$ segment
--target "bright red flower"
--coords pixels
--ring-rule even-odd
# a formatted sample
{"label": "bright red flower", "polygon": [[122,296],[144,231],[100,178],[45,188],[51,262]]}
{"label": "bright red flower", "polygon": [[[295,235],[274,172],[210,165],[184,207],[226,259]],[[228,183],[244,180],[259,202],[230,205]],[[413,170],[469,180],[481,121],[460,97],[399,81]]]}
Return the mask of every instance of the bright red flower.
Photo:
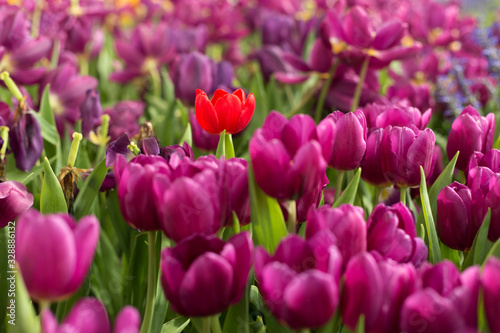
{"label": "bright red flower", "polygon": [[204,91],[197,89],[196,94],[195,106],[196,118],[201,127],[210,134],[219,134],[225,130],[227,134],[234,134],[243,130],[249,123],[253,115],[255,107],[255,96],[251,93],[246,97],[245,92],[240,89],[231,94],[221,89],[216,90],[211,100],[209,100],[207,95]]}

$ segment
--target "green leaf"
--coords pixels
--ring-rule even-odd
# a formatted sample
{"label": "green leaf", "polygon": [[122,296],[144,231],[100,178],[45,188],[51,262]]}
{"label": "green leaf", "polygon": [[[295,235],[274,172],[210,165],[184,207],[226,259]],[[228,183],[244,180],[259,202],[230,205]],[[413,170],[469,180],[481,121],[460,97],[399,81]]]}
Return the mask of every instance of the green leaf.
{"label": "green leaf", "polygon": [[250,303],[262,313],[264,317],[265,327],[266,325],[267,332],[272,333],[292,333],[292,330],[289,328],[281,325],[277,320],[264,305],[262,298],[257,287],[253,285],[250,288]]}
{"label": "green leaf", "polygon": [[89,214],[91,208],[97,196],[97,195],[107,173],[108,169],[105,164],[105,159],[103,159],[94,169],[89,175],[83,184],[76,199],[74,203],[74,207],[75,217],[77,220]]}
{"label": "green leaf", "polygon": [[358,169],[354,177],[342,193],[342,194],[336,201],[333,206],[333,208],[338,207],[342,204],[353,204],[356,197],[357,192],[361,174],[361,168],[358,168]]}
{"label": "green leaf", "polygon": [[253,232],[253,237],[256,245],[263,245],[269,253],[273,253],[279,243],[287,234],[284,218],[280,207],[277,200],[266,195],[260,188],[256,182],[251,163],[249,163],[248,173],[251,210],[251,217]]}
{"label": "green leaf", "polygon": [[[39,114],[33,111],[28,112],[33,115],[36,118],[40,125],[42,138],[47,142],[55,146],[58,144],[59,140],[59,135],[55,126],[53,126],[48,122]],[[53,156],[48,156],[51,157]]]}
{"label": "green leaf", "polygon": [[187,122],[187,126],[185,131],[180,141],[179,140],[179,145],[183,145],[184,142],[188,143],[191,147],[192,145],[192,131],[191,124]]}
{"label": "green leaf", "polygon": [[431,209],[431,205],[429,201],[429,196],[427,190],[425,175],[422,166],[420,166],[421,176],[420,191],[420,195],[422,202],[422,211],[421,215],[424,215],[426,230],[427,237],[429,240],[429,255],[431,263],[436,263],[441,261],[441,254],[439,242],[437,235],[433,217]]}
{"label": "green leaf", "polygon": [[46,85],[44,90],[42,96],[40,104],[40,108],[39,112],[41,117],[52,127],[56,127],[56,124],[54,114],[52,108],[50,104],[50,84],[49,84],[47,85]]}
{"label": "green leaf", "polygon": [[5,319],[7,312],[7,308],[9,301],[8,294],[9,286],[10,282],[7,280],[9,268],[9,263],[8,259],[13,259],[8,257],[8,243],[9,235],[14,236],[14,230],[10,229],[11,225],[7,226],[9,227],[0,228],[0,290],[6,291],[0,295],[0,332],[5,332],[4,327],[6,323]]}
{"label": "green leaf", "polygon": [[242,333],[249,333],[249,296],[251,281],[254,279],[251,277],[247,283],[244,294],[242,298],[237,304],[230,307],[227,312],[224,323],[223,329],[223,333],[231,333],[235,332]]}
{"label": "green leaf", "polygon": [[491,209],[488,207],[488,211],[479,230],[478,230],[471,248],[463,264],[462,270],[477,264],[482,265],[488,254],[493,244],[487,240],[490,225],[491,217]]}
{"label": "green leaf", "polygon": [[27,290],[20,273],[12,274],[15,279],[15,318],[7,317],[7,333],[22,333],[31,332],[35,333],[40,332],[40,325],[39,318],[37,318],[35,310],[31,301]]}
{"label": "green leaf", "polygon": [[225,153],[226,159],[233,158],[235,157],[234,144],[233,146],[232,136],[231,134],[227,134],[225,136],[224,134],[225,143],[225,147],[226,151]]}
{"label": "green leaf", "polygon": [[[490,251],[488,254],[487,259],[492,256],[493,256],[500,259],[500,239],[498,239],[494,244],[490,250]],[[486,259],[485,262],[487,261]]]}
{"label": "green leaf", "polygon": [[60,139],[59,134],[57,130],[54,113],[52,108],[50,104],[50,85],[47,85],[44,90],[41,99],[40,104],[40,108],[39,113],[33,112],[32,113],[37,119],[40,124],[41,128],[41,133],[44,140],[44,149],[47,157],[51,158],[57,156],[55,167],[56,171],[59,170],[62,157],[61,154],[60,143]]}
{"label": "green leaf", "polygon": [[455,250],[448,247],[442,243],[440,241],[440,247],[442,256],[442,260],[447,259],[451,261],[459,268],[460,268],[462,263],[462,259],[460,255],[458,250]]}
{"label": "green leaf", "polygon": [[190,319],[185,317],[180,316],[171,320],[164,324],[162,328],[161,333],[180,333],[189,325],[190,321]]}
{"label": "green leaf", "polygon": [[42,185],[40,204],[40,210],[42,214],[52,214],[62,212],[67,213],[68,211],[63,191],[59,181],[53,171],[47,158],[44,158],[44,167],[45,173]]}

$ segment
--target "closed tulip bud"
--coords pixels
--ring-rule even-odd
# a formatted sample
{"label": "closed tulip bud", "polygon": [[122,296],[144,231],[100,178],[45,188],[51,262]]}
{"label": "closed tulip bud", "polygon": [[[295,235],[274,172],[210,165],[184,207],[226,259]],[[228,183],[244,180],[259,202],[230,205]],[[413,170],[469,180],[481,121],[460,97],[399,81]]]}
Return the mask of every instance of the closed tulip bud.
{"label": "closed tulip bud", "polygon": [[335,245],[335,237],[326,229],[308,240],[295,235],[288,236],[282,240],[275,252],[274,256],[270,256],[263,248],[257,248],[255,256],[255,271],[260,291],[265,303],[275,317],[285,322],[293,329],[308,328],[315,328],[325,324],[332,316],[337,307],[339,294],[338,285],[338,279],[342,265],[342,260],[338,250]]}
{"label": "closed tulip bud", "polygon": [[336,111],[326,117],[336,124],[336,134],[329,160],[328,161],[328,165],[333,168],[339,170],[352,170],[358,167],[361,163],[366,151],[367,128],[364,113],[360,110],[359,110],[345,114],[339,111]]}
{"label": "closed tulip bud", "polygon": [[327,183],[325,177],[325,171],[327,166],[322,154],[322,146],[318,143],[315,123],[310,116],[302,115],[297,115],[288,120],[282,115],[276,112],[272,112],[267,118],[262,128],[256,131],[250,142],[249,149],[256,182],[266,194],[275,198],[288,200],[297,199],[320,186],[324,187]]}
{"label": "closed tulip bud", "polygon": [[200,125],[196,119],[196,116],[191,108],[189,115],[189,120],[191,125],[192,131],[193,141],[194,145],[200,149],[205,150],[214,150],[218,147],[219,137],[218,135],[211,134],[205,131]]}
{"label": "closed tulip bud", "polygon": [[196,51],[187,54],[182,55],[175,67],[173,77],[173,81],[175,88],[175,92],[177,97],[184,102],[190,105],[194,104],[197,93],[196,92],[198,88],[204,91],[210,91],[213,83],[213,61],[205,55]]}
{"label": "closed tulip bud", "polygon": [[460,152],[456,166],[460,170],[466,170],[469,160],[475,151],[479,151],[484,153],[492,148],[494,132],[495,132],[495,118],[493,112],[484,117],[480,116],[479,112],[471,106],[467,106],[453,123],[448,139],[446,151],[449,159],[451,160],[458,150]]}
{"label": "closed tulip bud", "polygon": [[481,279],[484,292],[484,307],[489,328],[490,328],[491,332],[500,332],[500,319],[499,315],[500,303],[500,281],[498,277],[500,276],[500,260],[492,256],[489,258],[484,267]]}
{"label": "closed tulip bud", "polygon": [[445,245],[453,249],[464,251],[470,249],[480,225],[475,225],[472,216],[472,199],[470,189],[466,186],[455,181],[449,186],[444,187],[440,192],[437,199],[437,212],[436,227],[439,238]]}
{"label": "closed tulip bud", "polygon": [[94,89],[90,89],[86,91],[86,96],[80,107],[80,116],[82,120],[82,133],[84,137],[88,138],[90,131],[94,130],[94,129],[100,121],[102,112],[102,109],[100,101],[99,92]]}
{"label": "closed tulip bud", "polygon": [[365,252],[367,248],[367,237],[366,222],[364,218],[364,213],[362,208],[348,204],[344,204],[335,209],[324,205],[317,210],[310,210],[308,216],[308,220],[306,232],[306,238],[308,239],[312,237],[322,230],[327,229],[331,231],[337,239],[337,245],[341,253],[344,260],[344,266],[354,256],[359,253]]}
{"label": "closed tulip bud", "polygon": [[448,297],[453,290],[461,284],[460,277],[460,272],[456,266],[452,262],[448,260],[444,260],[432,266],[431,265],[423,266],[419,271],[421,283],[422,288],[431,288],[444,297]]}
{"label": "closed tulip bud", "polygon": [[233,236],[227,243],[216,237],[197,234],[183,240],[174,247],[163,250],[160,267],[161,271],[161,281],[165,295],[174,311],[185,316],[208,316],[217,314],[224,311],[231,305],[235,304],[242,298],[248,278],[249,272],[253,262],[253,245],[249,233],[245,232]]}
{"label": "closed tulip bud", "polygon": [[159,219],[160,225],[167,237],[177,242],[196,233],[207,235],[215,234],[223,225],[223,213],[221,210],[221,201],[222,191],[215,172],[207,168],[201,172],[197,173],[193,178],[184,177],[180,177],[171,182],[165,177],[154,182],[153,187],[156,200],[156,209]]}
{"label": "closed tulip bud", "polygon": [[169,178],[170,172],[170,168],[168,164],[162,157],[139,155],[127,163],[124,156],[118,155],[115,165],[115,176],[118,192],[117,192],[120,205],[120,209],[125,220],[132,227],[136,229],[148,231],[153,230],[161,230],[160,220],[155,203],[155,199],[156,195],[153,190],[153,184],[156,178],[161,177]]}
{"label": "closed tulip bud", "polygon": [[420,168],[422,165],[426,179],[430,176],[434,152],[435,140],[435,136],[433,131],[429,129],[421,131],[414,127],[395,127],[387,126],[384,131],[384,136],[382,146],[382,166],[385,178],[392,184],[402,187],[412,187],[420,184]]}
{"label": "closed tulip bud", "polygon": [[21,183],[14,181],[8,181],[4,182],[0,182],[0,228],[7,226],[9,222],[14,220],[27,211],[33,204],[34,199],[32,194],[28,192],[25,186]]}
{"label": "closed tulip bud", "polygon": [[362,171],[361,176],[364,180],[376,186],[386,186],[388,183],[383,173],[382,166],[382,154],[381,150],[384,130],[382,129],[376,129],[368,134],[366,153],[362,162],[361,167]]}
{"label": "closed tulip bud", "polygon": [[43,150],[43,139],[41,133],[41,128],[36,118],[31,113],[23,113],[20,119],[11,126],[9,134],[9,143],[16,160],[16,167],[21,170],[27,172],[34,166],[40,157]]}
{"label": "closed tulip bud", "polygon": [[376,261],[370,253],[365,252],[356,255],[348,262],[344,277],[344,283],[341,300],[341,312],[343,321],[348,328],[355,329],[361,315],[365,315],[365,326],[368,330],[375,325],[382,306],[384,291],[384,282]]}
{"label": "closed tulip bud", "polygon": [[480,274],[480,267],[476,265],[468,268],[463,272],[461,273],[460,280],[460,286],[458,286],[447,296],[454,304],[461,315],[464,319],[467,326],[470,327],[478,327],[478,310],[477,312],[479,295],[481,285]]}
{"label": "closed tulip bud", "polygon": [[99,221],[93,216],[84,217],[77,224],[68,214],[41,215],[37,210],[30,210],[18,220],[16,234],[16,258],[27,289],[31,297],[38,301],[57,301],[67,298],[79,288],[86,276],[94,255],[99,237]]}
{"label": "closed tulip bud", "polygon": [[491,179],[489,187],[489,191],[485,199],[486,206],[491,209],[491,217],[489,230],[488,235],[488,239],[493,242],[496,242],[500,237],[500,174],[496,173]]}
{"label": "closed tulip bud", "polygon": [[241,226],[250,223],[250,201],[248,183],[248,168],[247,163],[244,159],[236,158],[232,158],[221,162],[221,167],[224,173],[221,186],[223,193],[223,202],[225,202],[227,206],[226,218],[224,225],[229,226],[233,225],[233,212],[235,212]]}

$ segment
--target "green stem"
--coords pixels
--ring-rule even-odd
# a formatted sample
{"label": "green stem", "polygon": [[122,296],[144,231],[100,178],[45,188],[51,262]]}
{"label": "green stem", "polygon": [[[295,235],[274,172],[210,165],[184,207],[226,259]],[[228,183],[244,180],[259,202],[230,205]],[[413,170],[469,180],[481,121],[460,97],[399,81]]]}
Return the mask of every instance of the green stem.
{"label": "green stem", "polygon": [[356,111],[357,107],[358,107],[362,89],[366,76],[368,69],[370,60],[370,56],[368,56],[363,62],[359,76],[359,80],[357,84],[350,111],[352,112]]}
{"label": "green stem", "polygon": [[40,301],[38,302],[39,308],[39,309],[40,314],[43,310],[50,309],[50,302],[48,301]]}
{"label": "green stem", "polygon": [[0,150],[0,161],[3,161],[5,158],[6,150],[8,145],[9,133],[9,128],[6,126],[0,126],[0,136],[3,141],[3,144]]}
{"label": "green stem", "polygon": [[334,77],[340,62],[339,58],[337,58],[332,64],[332,65],[329,72],[328,77],[322,88],[318,102],[315,112],[315,118],[316,124],[320,122],[322,113],[325,101],[333,79]]}
{"label": "green stem", "polygon": [[9,90],[18,101],[22,101],[23,96],[20,90],[13,80],[10,77],[9,73],[5,71],[0,74],[0,78],[5,84]]}
{"label": "green stem", "polygon": [[154,311],[155,298],[156,292],[156,284],[157,280],[156,275],[156,246],[155,244],[157,231],[148,231],[148,281],[147,292],[146,307],[143,322],[141,328],[141,333],[148,333],[150,328],[153,315]]}
{"label": "green stem", "polygon": [[222,333],[222,331],[218,317],[220,316],[216,315],[208,318],[211,318],[211,328],[213,333]]}
{"label": "green stem", "polygon": [[406,189],[408,188],[404,187],[401,187],[399,188],[400,192],[400,202],[404,205],[406,205]]}
{"label": "green stem", "polygon": [[161,77],[157,68],[158,67],[153,67],[155,68],[150,69],[150,74],[152,79],[153,85],[153,90],[154,96],[161,98]]}
{"label": "green stem", "polygon": [[211,325],[211,317],[203,317],[202,320],[202,333],[210,333],[211,331],[210,327]]}
{"label": "green stem", "polygon": [[220,135],[219,141],[216,152],[216,157],[218,158],[225,157],[226,155],[226,148],[225,143],[226,145],[226,139],[225,134],[226,136],[226,131],[224,130]]}
{"label": "green stem", "polygon": [[60,39],[56,39],[54,42],[53,52],[52,54],[50,67],[51,69],[55,69],[57,67],[59,60],[61,49],[61,41]]}
{"label": "green stem", "polygon": [[69,167],[73,167],[75,163],[80,143],[83,137],[81,133],[75,132],[73,134],[73,139],[70,150],[68,158],[68,165]]}
{"label": "green stem", "polygon": [[375,208],[375,206],[379,203],[379,199],[382,188],[378,186],[377,187],[376,185],[375,190],[373,201],[373,208]]}
{"label": "green stem", "polygon": [[296,200],[291,200],[289,201],[288,202],[288,216],[287,225],[288,231],[291,235],[296,233],[297,219]]}
{"label": "green stem", "polygon": [[340,197],[342,189],[344,174],[346,173],[343,171],[338,171],[338,173],[335,190],[334,197],[334,203]]}
{"label": "green stem", "polygon": [[301,333],[311,333],[310,329],[302,329],[297,332]]}

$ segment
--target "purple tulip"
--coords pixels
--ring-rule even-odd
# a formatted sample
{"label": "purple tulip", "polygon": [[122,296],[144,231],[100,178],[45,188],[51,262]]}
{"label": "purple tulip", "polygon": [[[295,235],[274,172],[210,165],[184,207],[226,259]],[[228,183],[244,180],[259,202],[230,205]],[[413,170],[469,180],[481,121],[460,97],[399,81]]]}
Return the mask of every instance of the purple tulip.
{"label": "purple tulip", "polygon": [[283,115],[272,111],[266,119],[262,128],[256,131],[250,142],[249,149],[256,181],[266,194],[279,199],[296,199],[310,192],[318,186],[325,186],[327,182],[325,175],[326,163],[323,157],[321,145],[317,141],[318,137],[314,120],[306,115],[297,115],[288,120]]}
{"label": "purple tulip", "polygon": [[117,103],[114,107],[104,112],[110,116],[109,133],[111,140],[115,140],[125,133],[130,137],[132,137],[139,133],[140,127],[138,124],[138,120],[143,114],[145,107],[145,103],[134,101],[122,101]]}
{"label": "purple tulip", "polygon": [[500,331],[500,318],[498,314],[500,309],[500,281],[498,277],[500,273],[500,260],[492,256],[489,258],[484,267],[481,279],[484,292],[484,307],[489,328],[490,328],[491,332],[496,332]]}
{"label": "purple tulip", "polygon": [[200,89],[204,91],[210,91],[212,87],[214,74],[212,65],[213,61],[205,55],[196,51],[185,55],[182,55],[179,60],[175,63],[172,80],[175,86],[176,96],[185,103],[189,105],[194,105],[196,94],[196,89]]}
{"label": "purple tulip", "polygon": [[472,217],[472,198],[470,189],[466,186],[455,181],[449,186],[444,187],[439,194],[437,200],[437,212],[436,227],[439,238],[445,245],[453,249],[464,251],[468,251],[472,245],[477,232],[482,223],[482,219],[480,220]]}
{"label": "purple tulip", "polygon": [[30,22],[26,17],[24,12],[14,7],[7,8],[3,6],[0,16],[0,31],[3,31],[0,35],[0,71],[8,71],[11,77],[16,83],[24,85],[29,85],[37,83],[41,80],[46,71],[44,67],[35,67],[35,64],[39,62],[47,54],[51,47],[51,39],[44,37],[40,37],[37,39],[31,38],[30,26]]}
{"label": "purple tulip", "polygon": [[220,162],[223,171],[223,175],[221,187],[223,192],[223,203],[226,202],[227,208],[225,226],[233,226],[233,212],[235,212],[241,226],[250,223],[250,201],[248,183],[248,166],[246,160],[239,158],[232,158]]}
{"label": "purple tulip", "polygon": [[192,149],[187,142],[184,142],[182,146],[178,145],[174,145],[170,146],[162,147],[160,149],[159,155],[166,159],[168,163],[172,166],[185,158],[191,160],[189,161],[194,161],[194,154]]}
{"label": "purple tulip", "polygon": [[170,172],[170,168],[167,162],[162,158],[158,156],[151,156],[139,155],[127,163],[124,157],[119,155],[116,160],[114,169],[116,182],[118,191],[118,197],[120,204],[120,209],[124,218],[131,227],[141,230],[161,230],[160,218],[155,205],[155,200],[156,194],[153,190],[153,185],[157,178],[164,178],[169,179]]}
{"label": "purple tulip", "polygon": [[43,216],[38,211],[31,209],[17,221],[16,240],[16,258],[29,294],[34,299],[40,301],[59,301],[68,297],[79,288],[87,273],[92,261],[99,237],[99,221],[93,216],[84,217],[77,224],[68,214],[56,214]]}
{"label": "purple tulip", "polygon": [[263,248],[257,247],[255,257],[255,272],[261,294],[267,306],[276,318],[285,322],[293,329],[308,328],[315,328],[325,324],[332,316],[338,304],[339,293],[338,285],[342,264],[342,258],[335,244],[335,237],[327,230],[323,230],[307,241],[297,235],[291,235],[283,239],[277,248],[274,256],[270,256]]}
{"label": "purple tulip", "polygon": [[4,182],[0,182],[0,228],[4,228],[12,221],[27,211],[33,205],[34,199],[32,194],[28,192],[25,186],[21,183],[14,181],[6,181]]}
{"label": "purple tulip", "polygon": [[361,170],[362,168],[361,176],[364,180],[375,186],[386,186],[389,184],[383,174],[382,165],[382,145],[384,130],[380,128],[374,130],[368,134],[368,137],[366,143],[366,153],[361,164]]}
{"label": "purple tulip", "polygon": [[156,156],[160,154],[160,149],[158,141],[155,137],[148,137],[140,140],[139,144],[140,152],[145,155],[148,156]]}
{"label": "purple tulip", "polygon": [[448,297],[453,291],[453,290],[461,285],[460,276],[460,272],[456,266],[449,260],[444,260],[433,266],[429,265],[423,265],[419,272],[421,281],[421,288],[431,288],[444,297]]}
{"label": "purple tulip", "polygon": [[477,312],[479,295],[481,285],[480,270],[480,266],[473,266],[466,269],[465,271],[461,273],[460,280],[460,286],[456,287],[448,296],[464,319],[467,326],[471,328],[474,328],[478,326],[478,310]]}
{"label": "purple tulip", "polygon": [[328,165],[333,168],[339,170],[352,170],[358,167],[361,163],[366,151],[366,141],[367,135],[366,120],[364,114],[360,109],[356,111],[345,114],[339,111],[336,111],[329,115],[327,117],[324,121],[333,121],[336,125],[336,134],[329,160],[328,161]]}
{"label": "purple tulip", "polygon": [[390,125],[403,127],[413,125],[422,131],[425,128],[430,120],[431,113],[431,109],[428,109],[423,113],[418,109],[410,105],[408,101],[404,100],[397,101],[381,103],[380,102],[371,104],[362,109],[367,119],[367,124],[369,129],[376,128],[384,128]]}
{"label": "purple tulip", "polygon": [[484,154],[478,151],[474,152],[474,154],[470,157],[467,169],[467,171],[471,170],[478,166],[490,168],[489,169],[496,173],[500,173],[500,150],[496,149],[491,149],[486,151]]}
{"label": "purple tulip", "polygon": [[308,216],[307,221],[306,238],[309,239],[322,230],[327,229],[331,231],[337,239],[337,245],[342,255],[345,266],[354,255],[367,251],[367,229],[362,208],[347,204],[343,204],[336,208],[332,208],[327,206],[323,206],[316,210],[310,210]]}
{"label": "purple tulip", "polygon": [[174,248],[167,248],[163,250],[160,267],[162,272],[161,279],[164,292],[174,311],[185,316],[208,316],[220,313],[226,310],[228,306],[235,304],[242,298],[253,261],[253,245],[249,233],[244,232],[234,236],[227,242],[213,236],[193,235],[181,241]]}
{"label": "purple tulip", "polygon": [[488,239],[492,242],[496,242],[500,237],[500,174],[497,173],[491,178],[489,186],[489,191],[485,198],[485,202],[487,207],[491,208],[491,217],[489,230],[488,235]]}
{"label": "purple tulip", "polygon": [[217,148],[220,137],[217,135],[211,134],[202,129],[198,122],[192,108],[190,109],[189,118],[192,130],[193,141],[195,146],[200,149],[209,151],[210,150],[214,150]]}
{"label": "purple tulip", "polygon": [[9,142],[16,161],[16,167],[21,170],[27,172],[34,166],[41,156],[43,149],[43,139],[41,133],[41,127],[34,115],[27,113],[22,113],[19,120],[15,120],[10,129],[9,136]]}
{"label": "purple tulip", "polygon": [[377,205],[373,210],[367,222],[368,235],[367,242],[367,249],[379,252],[383,257],[388,258],[401,263],[413,262],[413,257],[422,255],[416,251],[415,246],[414,238],[418,236],[416,234],[415,221],[410,210],[400,202],[392,206],[386,206],[382,204]]}
{"label": "purple tulip", "polygon": [[117,156],[120,155],[124,156],[128,160],[132,159],[134,155],[128,147],[130,145],[130,141],[127,134],[122,134],[119,138],[111,142],[106,149],[106,166],[109,167],[114,165]]}
{"label": "purple tulip", "polygon": [[351,330],[355,328],[361,315],[365,315],[365,326],[368,331],[373,327],[378,319],[383,300],[384,292],[384,282],[379,268],[374,258],[370,253],[364,252],[356,255],[348,262],[345,273],[341,299],[341,313],[344,324]]}
{"label": "purple tulip", "polygon": [[414,127],[397,127],[387,126],[384,131],[384,136],[382,146],[382,166],[385,178],[391,183],[401,187],[412,187],[420,184],[420,168],[422,165],[426,179],[430,176],[434,151],[435,141],[435,136],[432,130],[428,129],[421,131]]}
{"label": "purple tulip", "polygon": [[[94,58],[98,56],[104,44],[104,33],[102,29],[96,27],[99,23],[95,18],[88,15],[81,15],[83,16],[76,17],[70,16],[63,28],[66,32],[66,38],[64,42],[64,49],[81,56]],[[91,47],[88,56],[86,53],[89,46]]]}
{"label": "purple tulip", "polygon": [[490,184],[492,184],[492,180],[495,176],[493,171],[486,167],[476,167],[468,171],[467,185],[470,189],[471,193],[471,213],[472,217],[473,225],[480,227],[482,224],[487,212],[487,208],[486,198],[490,190]]}
{"label": "purple tulip", "polygon": [[[43,333],[63,333],[67,332],[78,333],[111,333],[109,320],[105,308],[101,302],[95,298],[89,297],[82,299],[74,305],[70,312],[61,325],[58,325],[57,320],[49,309],[43,310],[41,314],[41,325]],[[138,311],[134,308],[130,306],[126,306],[120,312],[116,318],[113,333],[138,333],[140,328],[140,316]]]}
{"label": "purple tulip", "polygon": [[84,137],[88,138],[90,132],[94,130],[96,126],[100,123],[101,119],[102,109],[100,101],[99,92],[96,90],[88,90],[84,101],[80,106],[80,116],[82,120],[82,133]]}
{"label": "purple tulip", "polygon": [[475,151],[484,153],[492,148],[493,140],[495,129],[495,118],[492,112],[485,117],[481,117],[478,111],[471,106],[467,106],[462,112],[454,121],[449,135],[446,150],[448,158],[451,160],[458,150],[460,152],[456,166],[460,170],[464,170],[468,167],[469,160]]}

